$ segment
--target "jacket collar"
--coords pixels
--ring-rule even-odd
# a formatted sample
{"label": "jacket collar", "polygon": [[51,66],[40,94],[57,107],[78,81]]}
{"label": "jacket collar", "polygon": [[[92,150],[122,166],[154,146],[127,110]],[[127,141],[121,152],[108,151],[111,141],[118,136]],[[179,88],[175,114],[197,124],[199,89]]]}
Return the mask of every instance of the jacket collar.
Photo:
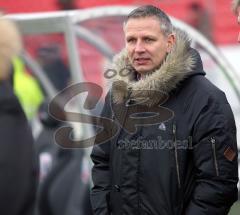
{"label": "jacket collar", "polygon": [[[136,73],[133,68],[129,65],[128,61],[127,53],[125,49],[121,51],[118,55],[116,55],[113,61],[113,69],[117,71],[117,75],[114,80],[112,89],[113,99],[113,103],[122,103],[128,96],[130,90],[131,92],[130,98],[140,102],[144,99],[148,98],[147,105],[151,106],[159,103],[166,99],[166,95],[167,95],[172,91],[177,88],[180,82],[190,76],[200,74],[195,72],[198,67],[198,71],[203,75],[202,67],[202,63],[199,55],[196,50],[192,49],[190,46],[191,41],[185,32],[179,29],[175,29],[174,31],[176,35],[176,42],[171,52],[167,56],[165,60],[159,68],[151,72],[141,80],[136,81]],[[120,74],[126,72],[124,71],[129,71],[127,75]],[[160,94],[158,93],[156,97],[156,91],[160,92]]]}

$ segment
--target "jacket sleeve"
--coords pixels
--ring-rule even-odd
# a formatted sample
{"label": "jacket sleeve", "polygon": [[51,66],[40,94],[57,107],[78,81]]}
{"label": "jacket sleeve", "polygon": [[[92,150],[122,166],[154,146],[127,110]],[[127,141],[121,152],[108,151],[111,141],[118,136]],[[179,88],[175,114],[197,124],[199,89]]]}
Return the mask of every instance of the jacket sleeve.
{"label": "jacket sleeve", "polygon": [[186,215],[210,215],[214,214],[221,215],[226,215],[232,205],[237,199],[238,166],[237,150],[235,121],[230,106],[227,101],[225,95],[221,92],[220,97],[219,95],[214,98],[208,98],[206,104],[200,113],[195,124],[193,134],[193,158],[195,170],[195,188],[193,191],[192,196],[186,210]]}
{"label": "jacket sleeve", "polygon": [[[93,210],[94,215],[106,215],[110,214],[108,207],[108,200],[110,193],[111,186],[110,177],[110,169],[109,165],[110,159],[111,140],[107,140],[109,141],[102,143],[93,145],[93,149],[91,154],[91,158],[93,162],[92,174],[93,186],[91,192],[91,202]],[[110,106],[110,96],[109,93],[106,97],[105,102],[101,116],[102,117],[106,117],[110,119],[112,118],[112,114]],[[104,131],[108,136],[108,133],[112,131],[111,130],[110,126],[105,126]]]}

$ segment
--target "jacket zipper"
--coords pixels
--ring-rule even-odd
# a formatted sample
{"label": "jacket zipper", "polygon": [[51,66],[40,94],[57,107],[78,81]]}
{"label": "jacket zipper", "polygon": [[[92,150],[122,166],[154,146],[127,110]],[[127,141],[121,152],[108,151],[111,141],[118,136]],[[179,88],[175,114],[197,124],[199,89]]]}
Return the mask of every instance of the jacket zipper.
{"label": "jacket zipper", "polygon": [[138,162],[137,177],[137,185],[138,201],[138,214],[141,215],[141,205],[140,192],[139,194],[140,190],[140,184],[139,179],[140,181],[139,177],[140,173],[140,169],[141,155],[141,147],[140,145],[140,149],[136,149],[138,150]]}
{"label": "jacket zipper", "polygon": [[176,168],[178,183],[178,187],[181,188],[180,173],[179,168],[178,153],[176,137],[176,125],[174,122],[173,126],[173,130],[174,142],[175,156]]}
{"label": "jacket zipper", "polygon": [[[137,151],[138,160],[137,163],[138,161],[137,172],[137,198],[138,204],[137,202],[138,206],[138,215],[141,215],[141,201],[139,191],[140,193],[140,187],[139,178],[140,170],[141,154],[141,147],[140,145],[140,149],[136,149]],[[130,97],[132,92],[131,90],[133,89],[129,88],[129,92],[126,102],[127,103],[127,107],[124,118],[125,118],[124,121],[125,124],[126,116],[127,113],[130,100]]]}
{"label": "jacket zipper", "polygon": [[[139,179],[140,171],[141,155],[141,144],[139,149],[135,149],[137,150],[138,161],[136,162],[138,163],[137,170],[137,197],[138,211],[138,215],[141,215],[141,201],[139,191],[140,193],[140,184],[139,180],[141,179]],[[128,104],[129,106],[128,102],[130,102],[129,98],[130,98],[132,91],[131,93],[131,88],[127,99],[127,108],[126,113],[128,109]],[[126,116],[125,117],[126,119]]]}
{"label": "jacket zipper", "polygon": [[[124,128],[120,128],[120,130],[115,140],[112,145],[113,147],[118,144],[117,143],[117,142],[122,132],[122,129]],[[124,113],[123,119],[124,119],[122,123],[123,123],[122,125],[123,127],[126,120],[126,117],[128,109],[127,105],[126,108],[126,109]],[[122,155],[120,152],[120,165],[122,162]],[[116,119],[115,113],[114,112],[112,118],[113,120]],[[130,98],[131,92],[131,90],[128,95],[127,100]],[[118,182],[119,183],[118,187],[121,183],[122,179],[120,178]],[[120,176],[121,178],[121,173]],[[121,172],[121,169],[120,170]]]}
{"label": "jacket zipper", "polygon": [[210,140],[211,142],[213,151],[214,161],[215,168],[216,172],[216,175],[219,176],[219,170],[217,160],[216,151],[216,147],[215,142],[216,144],[216,139],[213,137],[212,136]]}
{"label": "jacket zipper", "polygon": [[[117,184],[113,184],[112,180],[112,176],[111,179],[111,186],[117,187],[119,189],[119,193],[121,189],[121,182],[122,180],[121,175],[122,175],[120,172],[120,177],[118,181],[117,180]],[[117,143],[118,140],[122,132],[122,129],[124,128],[120,128],[120,130],[115,140],[112,145],[113,148],[110,149],[113,150],[113,149]],[[126,107],[126,113],[125,111],[123,118],[124,116],[124,120],[122,125],[123,127],[126,120],[126,117],[128,109],[128,107]],[[113,111],[112,120],[115,120],[116,118],[115,114]],[[122,156],[120,152],[120,164],[122,164]],[[129,94],[128,93],[128,98],[127,98],[128,100],[131,94],[131,90]],[[110,174],[113,174],[113,170],[111,168],[110,172],[111,170]],[[110,210],[110,215],[112,215],[112,213]],[[122,172],[122,169],[119,170]],[[121,210],[123,210],[122,208]]]}

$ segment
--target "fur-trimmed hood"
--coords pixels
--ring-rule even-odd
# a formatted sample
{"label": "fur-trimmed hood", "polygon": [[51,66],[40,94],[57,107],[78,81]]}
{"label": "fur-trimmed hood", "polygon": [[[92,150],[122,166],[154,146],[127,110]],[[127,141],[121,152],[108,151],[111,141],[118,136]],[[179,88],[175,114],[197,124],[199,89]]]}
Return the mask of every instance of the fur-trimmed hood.
{"label": "fur-trimmed hood", "polygon": [[13,58],[19,54],[22,48],[21,38],[17,28],[14,23],[13,23],[5,18],[0,13],[0,30],[1,34],[0,39],[0,80],[4,80],[9,78],[10,74],[11,62]]}
{"label": "fur-trimmed hood", "polygon": [[[136,100],[134,101],[140,102],[148,98],[147,104],[150,106],[161,103],[171,91],[177,88],[178,84],[185,79],[190,76],[200,74],[205,75],[202,68],[202,62],[198,52],[190,47],[191,41],[188,36],[185,32],[179,29],[175,29],[174,32],[176,35],[176,42],[172,50],[168,55],[165,60],[159,68],[154,71],[150,73],[142,79],[136,82],[136,73],[129,63],[126,50],[122,50],[118,55],[116,55],[113,61],[113,69],[117,71],[117,75],[114,80],[112,88],[113,99],[114,103],[120,103],[124,101],[129,95],[129,91],[131,91],[131,95],[130,98]],[[161,92],[161,94],[156,95],[156,91]],[[128,73],[128,75],[124,75],[124,73]]]}

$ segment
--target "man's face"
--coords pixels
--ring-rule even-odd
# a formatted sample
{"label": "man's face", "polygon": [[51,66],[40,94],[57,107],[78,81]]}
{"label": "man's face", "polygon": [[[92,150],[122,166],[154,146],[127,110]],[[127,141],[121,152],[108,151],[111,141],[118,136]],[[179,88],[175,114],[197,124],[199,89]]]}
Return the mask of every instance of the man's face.
{"label": "man's face", "polygon": [[170,51],[175,40],[175,35],[164,36],[161,30],[160,23],[161,22],[154,17],[145,17],[143,18],[130,18],[127,22],[124,29],[126,47],[131,65],[135,68],[135,70],[141,74],[145,74],[151,71],[160,66],[164,59],[165,59],[166,55]]}

